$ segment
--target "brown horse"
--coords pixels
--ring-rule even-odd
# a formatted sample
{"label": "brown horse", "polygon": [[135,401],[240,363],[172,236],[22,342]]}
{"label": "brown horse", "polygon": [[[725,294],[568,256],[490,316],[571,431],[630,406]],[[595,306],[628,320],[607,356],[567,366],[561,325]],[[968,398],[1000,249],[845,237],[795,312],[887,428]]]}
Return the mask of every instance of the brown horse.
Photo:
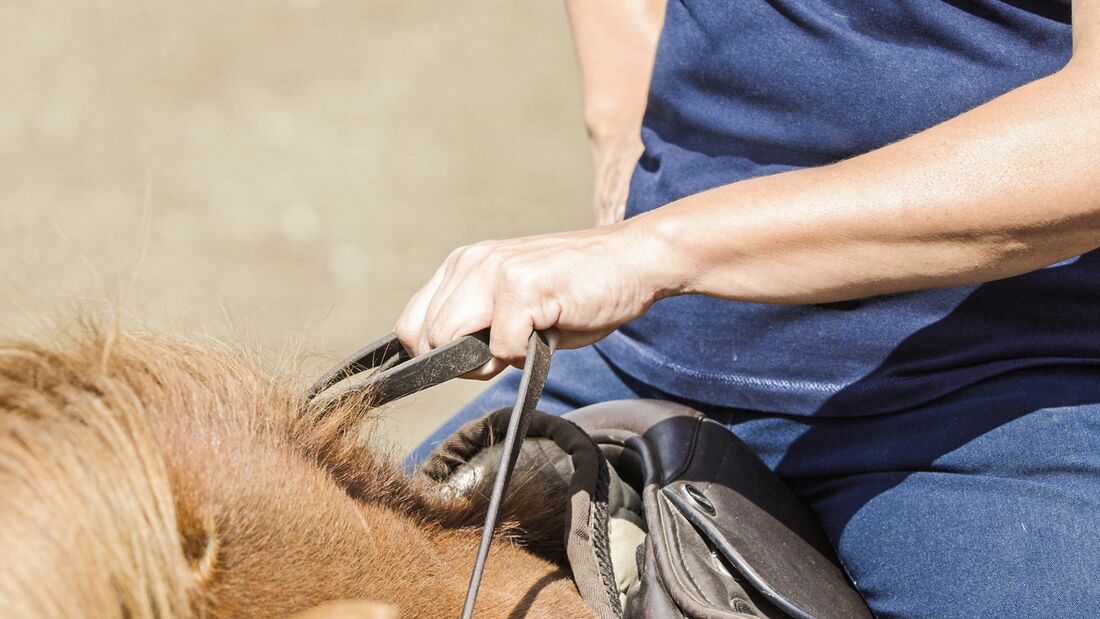
{"label": "brown horse", "polygon": [[[363,399],[315,410],[303,407],[299,379],[266,374],[249,355],[150,335],[135,335],[91,327],[47,345],[28,342],[0,343],[0,617],[162,617],[282,616],[303,611],[303,617],[389,617],[393,608],[403,617],[458,616],[479,538],[484,505],[483,492],[460,498],[440,494],[363,443],[363,430],[370,408]],[[507,524],[493,548],[479,596],[478,617],[582,617],[591,615],[550,549],[537,555],[518,540],[554,545],[540,523],[562,506],[546,505],[537,489],[517,478],[505,515]]]}

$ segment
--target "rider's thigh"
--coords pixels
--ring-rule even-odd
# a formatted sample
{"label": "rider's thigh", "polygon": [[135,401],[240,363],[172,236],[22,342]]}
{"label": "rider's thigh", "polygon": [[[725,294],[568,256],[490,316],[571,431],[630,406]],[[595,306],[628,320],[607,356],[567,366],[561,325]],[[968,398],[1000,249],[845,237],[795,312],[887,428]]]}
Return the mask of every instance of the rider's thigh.
{"label": "rider's thigh", "polygon": [[883,470],[840,477],[819,488],[813,504],[850,575],[878,616],[945,619],[956,617],[1094,618],[1100,615],[1100,411],[1098,404],[1038,409],[970,439],[919,470]]}

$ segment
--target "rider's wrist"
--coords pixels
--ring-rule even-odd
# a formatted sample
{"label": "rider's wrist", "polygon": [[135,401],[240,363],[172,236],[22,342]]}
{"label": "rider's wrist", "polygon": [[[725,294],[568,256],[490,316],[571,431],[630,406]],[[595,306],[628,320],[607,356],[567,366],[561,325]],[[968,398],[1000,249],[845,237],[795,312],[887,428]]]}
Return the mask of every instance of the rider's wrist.
{"label": "rider's wrist", "polygon": [[654,300],[688,293],[695,278],[696,269],[693,265],[693,257],[686,249],[684,223],[675,217],[666,217],[656,211],[623,222],[635,236],[641,249],[641,261],[645,266],[644,278],[651,289]]}
{"label": "rider's wrist", "polygon": [[589,143],[594,152],[599,152],[618,148],[619,145],[636,140],[640,141],[640,135],[641,115],[617,107],[611,109],[587,110],[585,124]]}

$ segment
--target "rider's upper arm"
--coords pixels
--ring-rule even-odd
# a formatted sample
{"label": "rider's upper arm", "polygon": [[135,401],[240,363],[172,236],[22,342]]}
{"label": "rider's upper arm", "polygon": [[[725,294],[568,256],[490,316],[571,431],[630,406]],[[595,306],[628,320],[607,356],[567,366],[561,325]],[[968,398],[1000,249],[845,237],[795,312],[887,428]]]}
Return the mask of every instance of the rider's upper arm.
{"label": "rider's upper arm", "polygon": [[1069,66],[1079,66],[1091,73],[1098,76],[1097,83],[1100,83],[1100,3],[1096,0],[1072,0],[1073,57]]}

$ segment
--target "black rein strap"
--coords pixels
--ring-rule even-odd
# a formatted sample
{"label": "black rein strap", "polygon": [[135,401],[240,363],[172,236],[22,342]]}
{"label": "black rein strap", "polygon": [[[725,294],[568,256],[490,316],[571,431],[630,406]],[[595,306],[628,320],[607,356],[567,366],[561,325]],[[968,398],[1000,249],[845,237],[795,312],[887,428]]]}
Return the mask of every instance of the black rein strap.
{"label": "black rein strap", "polygon": [[[307,402],[311,404],[328,404],[334,401],[343,401],[353,396],[367,395],[373,405],[383,405],[475,370],[492,359],[488,346],[489,331],[484,330],[475,334],[461,337],[446,345],[418,357],[411,357],[392,333],[370,344],[346,359],[315,382],[307,392]],[[365,380],[355,385],[330,394],[326,393],[331,387],[355,375],[372,369],[378,369]]]}
{"label": "black rein strap", "polygon": [[[327,405],[365,394],[373,405],[383,405],[475,370],[492,359],[488,346],[489,333],[487,329],[472,335],[464,336],[444,346],[417,357],[411,357],[392,334],[368,345],[328,372],[309,388],[306,401],[310,405]],[[500,507],[519,455],[532,413],[535,409],[545,383],[555,342],[551,333],[535,332],[530,337],[518,394],[510,416],[497,473],[485,519],[481,541],[469,583],[461,618],[472,619],[478,591],[499,514]],[[327,393],[330,388],[350,377],[372,369],[378,370],[360,383],[333,393]]]}
{"label": "black rein strap", "polygon": [[487,512],[478,553],[468,587],[461,618],[472,619],[477,595],[496,524],[500,507],[519,455],[523,440],[526,435],[531,415],[537,404],[547,377],[554,342],[538,332],[534,332],[529,339],[526,358],[516,401],[513,406],[503,444],[502,453]]}

